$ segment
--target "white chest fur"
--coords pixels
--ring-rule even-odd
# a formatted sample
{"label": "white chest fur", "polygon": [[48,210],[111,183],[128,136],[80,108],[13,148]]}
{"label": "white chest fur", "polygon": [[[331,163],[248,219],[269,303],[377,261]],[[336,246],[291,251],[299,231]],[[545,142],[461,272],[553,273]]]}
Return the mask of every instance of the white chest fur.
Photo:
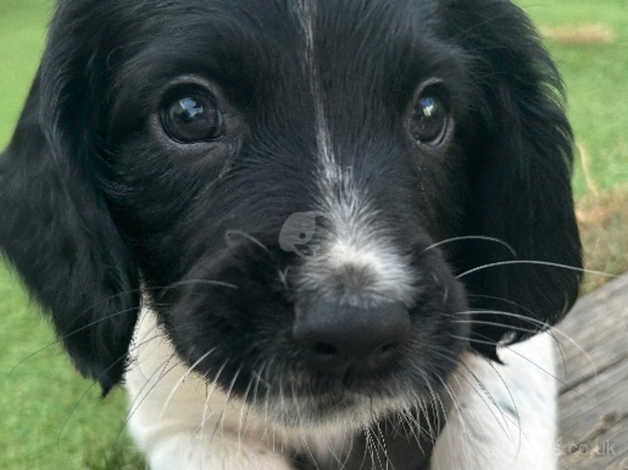
{"label": "white chest fur", "polygon": [[[282,451],[288,448],[301,450],[305,446],[319,454],[347,444],[349,437],[340,430],[314,434],[305,440],[281,429],[271,429],[268,421],[220,388],[207,383],[179,360],[169,340],[157,324],[154,314],[146,309],[140,318],[131,350],[131,360],[125,383],[129,394],[129,424],[131,433],[154,470],[289,470],[290,466]],[[463,366],[451,378],[448,384],[455,399],[449,421],[435,445],[432,470],[480,469],[485,470],[554,470],[556,466],[555,438],[556,390],[551,336],[543,334],[517,346],[502,350],[500,354],[506,364],[500,367],[470,353],[465,356]]]}

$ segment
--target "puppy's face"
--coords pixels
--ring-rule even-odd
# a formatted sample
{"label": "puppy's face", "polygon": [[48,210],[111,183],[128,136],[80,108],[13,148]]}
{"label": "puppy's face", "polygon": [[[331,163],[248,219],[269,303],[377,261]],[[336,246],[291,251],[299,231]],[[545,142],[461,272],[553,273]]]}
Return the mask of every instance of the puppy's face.
{"label": "puppy's face", "polygon": [[[61,168],[46,158],[42,166],[72,187],[64,191],[74,223],[61,225],[49,260],[61,255],[71,266],[58,275],[28,268],[28,252],[11,241],[21,229],[17,212],[2,233],[1,243],[66,334],[82,323],[72,296],[85,297],[100,325],[85,338],[64,337],[80,368],[108,386],[117,381],[134,322],[140,277],[146,298],[164,326],[181,358],[194,370],[286,426],[337,420],[342,413],[378,414],[412,407],[443,384],[462,350],[470,344],[490,356],[506,333],[528,333],[565,312],[576,294],[578,278],[572,273],[527,265],[483,266],[519,258],[579,266],[579,246],[568,185],[569,127],[549,88],[559,86],[555,71],[520,12],[508,2],[400,1],[393,7],[386,1],[246,1],[145,2],[140,12],[124,2],[64,2],[53,24],[49,49],[30,104],[42,107],[42,144],[65,159]],[[34,151],[19,138],[20,127],[4,165],[6,175],[25,165],[17,155]],[[43,287],[52,277],[64,287],[61,295]],[[21,186],[2,193],[8,205]],[[58,211],[59,202],[47,202],[43,211]],[[499,316],[505,305],[515,316]]]}
{"label": "puppy's face", "polygon": [[[455,125],[465,125],[465,110],[473,97],[466,94],[462,57],[443,42],[430,37],[425,19],[434,14],[435,5],[412,5],[392,10],[383,2],[363,2],[251,4],[246,7],[232,2],[220,6],[220,18],[203,8],[190,14],[177,8],[155,10],[165,25],[141,39],[145,43],[121,62],[114,75],[118,86],[112,101],[110,156],[112,190],[108,192],[116,222],[132,240],[149,294],[180,355],[200,373],[254,402],[253,386],[258,385],[258,399],[296,420],[296,405],[305,417],[327,418],[337,410],[373,399],[405,399],[426,392],[454,366],[469,325],[461,322],[467,309],[463,290],[435,242],[460,233],[468,180],[468,158],[455,140]],[[280,390],[293,398],[280,407]]]}

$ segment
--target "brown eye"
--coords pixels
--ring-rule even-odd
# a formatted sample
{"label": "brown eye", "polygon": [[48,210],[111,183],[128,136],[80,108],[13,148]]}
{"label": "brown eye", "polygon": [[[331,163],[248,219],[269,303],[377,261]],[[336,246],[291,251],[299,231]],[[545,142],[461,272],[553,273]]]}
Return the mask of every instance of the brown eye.
{"label": "brown eye", "polygon": [[217,105],[215,96],[208,91],[200,87],[190,87],[182,86],[170,91],[166,96],[160,111],[160,119],[162,127],[170,139],[178,143],[187,144],[210,141],[219,138],[223,132],[223,117]]}
{"label": "brown eye", "polygon": [[416,101],[409,127],[411,133],[416,141],[422,144],[433,146],[440,146],[447,138],[450,122],[450,114],[444,94],[438,85],[433,85],[425,88],[420,94]]}

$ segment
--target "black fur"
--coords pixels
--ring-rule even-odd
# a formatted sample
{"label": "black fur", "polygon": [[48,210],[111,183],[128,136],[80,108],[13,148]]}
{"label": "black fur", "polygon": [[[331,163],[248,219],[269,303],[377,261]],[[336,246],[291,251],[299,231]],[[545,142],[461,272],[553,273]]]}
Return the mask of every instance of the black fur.
{"label": "black fur", "polygon": [[[122,379],[126,354],[141,303],[140,281],[182,358],[192,364],[211,348],[218,349],[197,368],[211,378],[228,361],[220,380],[227,388],[240,368],[234,391],[242,396],[255,369],[273,357],[277,368],[298,376],[296,389],[320,394],[319,415],[352,405],[340,400],[344,384],[302,369],[302,357],[290,338],[295,303],[314,293],[281,284],[276,273],[288,267],[298,274],[302,260],[279,247],[281,226],[292,214],[316,210],[322,197],[314,177],[320,156],[316,143],[317,121],[309,71],[303,64],[307,42],[289,1],[248,0],[130,1],[61,0],[52,22],[44,59],[12,141],[0,161],[0,246],[49,313],[79,371],[100,381],[106,391]],[[581,256],[570,185],[572,133],[563,111],[559,75],[523,12],[506,0],[346,0],[316,3],[315,66],[335,152],[342,167],[351,169],[386,235],[420,275],[411,312],[417,345],[402,356],[397,369],[376,380],[357,378],[349,386],[388,396],[425,387],[411,372],[413,366],[425,367],[431,377],[446,377],[466,342],[452,337],[470,335],[472,346],[494,359],[496,343],[506,337],[514,341],[562,318],[576,298],[580,276],[576,270],[525,264],[487,268],[456,281],[455,275],[488,263],[516,259],[502,244],[463,241],[424,251],[431,244],[450,237],[484,235],[501,239],[516,251],[517,259],[557,263],[580,268]],[[184,146],[168,140],[160,129],[157,115],[163,94],[173,80],[193,76],[210,85],[224,109],[227,134],[216,142]],[[455,134],[444,150],[432,152],[413,143],[405,123],[417,86],[431,76],[441,79],[450,96]],[[469,304],[479,309],[509,310],[536,322],[483,315],[470,332],[452,319]],[[451,353],[452,362],[430,353],[435,348]],[[237,286],[209,285],[197,280],[219,281]],[[252,235],[266,246],[264,250],[241,233]]]}

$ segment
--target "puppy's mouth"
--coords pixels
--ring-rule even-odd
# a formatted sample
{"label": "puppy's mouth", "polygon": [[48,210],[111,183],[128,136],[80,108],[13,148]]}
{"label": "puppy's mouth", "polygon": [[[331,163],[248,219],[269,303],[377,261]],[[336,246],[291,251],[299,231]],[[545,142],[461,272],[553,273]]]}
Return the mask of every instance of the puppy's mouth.
{"label": "puppy's mouth", "polygon": [[336,389],[314,394],[304,394],[280,396],[275,396],[266,403],[256,403],[252,405],[259,413],[265,415],[274,423],[287,428],[322,427],[336,423],[341,423],[347,427],[362,427],[367,426],[390,413],[412,408],[410,401],[403,395],[385,398],[375,393],[369,394],[366,388],[353,389],[340,387]]}
{"label": "puppy's mouth", "polygon": [[415,410],[436,405],[442,401],[435,397],[443,395],[442,386],[459,356],[452,353],[450,363],[432,367],[427,366],[428,359],[421,360],[415,357],[401,357],[399,361],[388,369],[376,374],[368,374],[358,367],[349,366],[343,374],[338,376],[321,375],[309,369],[299,369],[292,364],[285,364],[286,370],[270,374],[263,390],[246,400],[249,406],[277,425],[289,428],[323,427],[339,423],[347,427],[364,428],[389,415],[408,413]]}

